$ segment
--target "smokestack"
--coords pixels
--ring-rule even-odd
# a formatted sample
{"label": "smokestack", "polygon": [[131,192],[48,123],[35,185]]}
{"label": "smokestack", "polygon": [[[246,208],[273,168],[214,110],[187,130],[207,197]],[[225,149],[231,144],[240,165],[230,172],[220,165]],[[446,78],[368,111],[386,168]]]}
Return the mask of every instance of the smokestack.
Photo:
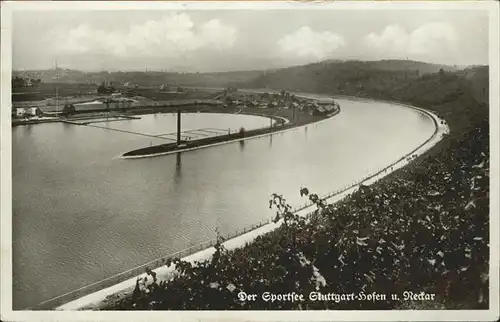
{"label": "smokestack", "polygon": [[181,141],[181,112],[179,109],[177,112],[177,145],[180,145]]}

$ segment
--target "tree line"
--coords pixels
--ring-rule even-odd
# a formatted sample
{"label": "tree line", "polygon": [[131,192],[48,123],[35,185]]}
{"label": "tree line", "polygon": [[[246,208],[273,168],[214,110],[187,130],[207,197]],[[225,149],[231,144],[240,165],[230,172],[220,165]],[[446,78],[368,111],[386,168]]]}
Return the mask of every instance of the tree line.
{"label": "tree line", "polygon": [[39,86],[42,82],[40,78],[36,79],[27,77],[21,77],[17,76],[13,78],[12,79],[12,87],[15,88],[31,87],[35,87]]}

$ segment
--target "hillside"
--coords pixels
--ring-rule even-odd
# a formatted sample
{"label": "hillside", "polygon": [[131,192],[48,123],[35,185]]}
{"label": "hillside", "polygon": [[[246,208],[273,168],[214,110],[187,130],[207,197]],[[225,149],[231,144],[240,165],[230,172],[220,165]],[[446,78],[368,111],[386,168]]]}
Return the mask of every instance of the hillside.
{"label": "hillside", "polygon": [[263,74],[247,84],[249,87],[260,88],[266,87],[273,88],[285,88],[289,90],[307,91],[319,93],[330,93],[361,92],[367,89],[392,88],[398,85],[402,81],[407,81],[412,80],[429,73],[437,73],[441,68],[445,71],[458,71],[454,67],[424,63],[420,62],[400,60],[384,60],[382,61],[369,62],[355,61],[328,61],[301,66],[286,68]]}
{"label": "hillside", "polygon": [[136,84],[140,86],[158,86],[162,84],[167,84],[183,86],[226,87],[230,85],[248,82],[261,74],[261,71],[245,71],[217,73],[176,73],[152,71],[145,72],[84,72],[66,69],[59,69],[57,70],[23,71],[13,71],[13,77],[28,77],[38,79],[45,83],[88,84],[99,84],[105,81],[111,82]]}
{"label": "hillside", "polygon": [[[185,86],[225,87],[233,85],[242,85],[264,83],[278,83],[283,81],[283,77],[296,76],[306,76],[312,73],[335,73],[350,74],[359,72],[362,77],[362,71],[393,72],[407,71],[411,73],[418,71],[419,74],[434,73],[443,68],[448,71],[453,71],[457,68],[407,60],[383,60],[370,62],[350,61],[326,61],[308,65],[275,70],[259,71],[243,71],[212,73],[180,73],[151,71],[109,72],[105,71],[97,72],[85,72],[61,68],[48,70],[26,71],[13,71],[13,77],[28,77],[39,79],[44,83],[91,83],[98,84],[104,81],[109,81],[123,83],[127,82],[144,86],[154,86],[166,83]],[[303,82],[311,79],[306,78],[298,81]],[[288,86],[293,88],[294,84]],[[322,79],[315,79],[316,82]]]}
{"label": "hillside", "polygon": [[452,67],[428,64],[410,61],[385,61],[371,62],[349,61],[345,62],[335,61],[327,61],[308,65],[277,70],[258,77],[245,85],[251,88],[268,88],[335,95],[351,95],[378,99],[403,101],[425,108],[431,108],[437,104],[441,106],[439,114],[450,119],[452,127],[464,117],[475,115],[477,111],[473,109],[464,110],[462,114],[453,114],[456,104],[475,105],[479,108],[485,108],[488,101],[489,90],[488,79],[489,66],[483,66],[454,71]]}
{"label": "hillside", "polygon": [[420,74],[436,73],[442,68],[446,71],[456,71],[460,69],[459,67],[439,64],[428,63],[410,60],[388,59],[390,60],[370,61],[357,61],[355,60],[351,61],[329,60],[324,61],[319,64],[327,64],[338,63],[336,64],[344,63],[342,64],[350,63],[354,65],[362,66],[364,68],[370,68],[379,70],[392,71],[403,71],[407,70],[410,71],[419,70]]}

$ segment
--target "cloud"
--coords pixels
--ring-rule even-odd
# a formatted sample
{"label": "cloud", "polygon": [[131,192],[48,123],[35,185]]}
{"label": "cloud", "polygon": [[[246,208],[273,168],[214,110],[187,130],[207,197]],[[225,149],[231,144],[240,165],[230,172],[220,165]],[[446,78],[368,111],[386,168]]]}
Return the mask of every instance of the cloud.
{"label": "cloud", "polygon": [[303,26],[292,34],[286,35],[279,40],[277,44],[282,54],[302,60],[322,60],[330,57],[331,53],[345,45],[345,42],[342,36],[336,34],[328,31],[321,32],[317,32],[307,26]]}
{"label": "cloud", "polygon": [[158,20],[150,20],[143,23],[131,25],[125,32],[100,30],[86,24],[67,30],[57,30],[50,34],[53,45],[59,52],[66,54],[83,54],[112,55],[124,58],[137,56],[146,57],[174,57],[191,53],[202,49],[215,50],[222,50],[230,48],[236,42],[238,34],[235,27],[228,25],[217,19],[213,19],[197,26],[188,14],[182,13],[168,15]]}
{"label": "cloud", "polygon": [[379,34],[371,33],[365,37],[365,43],[370,50],[374,50],[380,54],[388,55],[394,58],[419,57],[430,55],[448,55],[457,49],[458,34],[452,26],[446,23],[435,22],[425,24],[411,32],[398,25],[389,25]]}

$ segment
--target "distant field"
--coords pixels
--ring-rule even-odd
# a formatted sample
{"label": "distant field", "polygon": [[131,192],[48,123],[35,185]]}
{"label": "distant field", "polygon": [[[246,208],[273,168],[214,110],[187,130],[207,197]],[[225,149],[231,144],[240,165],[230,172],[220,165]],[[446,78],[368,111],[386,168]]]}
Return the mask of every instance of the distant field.
{"label": "distant field", "polygon": [[134,95],[146,97],[150,99],[161,101],[169,100],[186,99],[203,99],[214,98],[216,91],[194,89],[190,89],[185,92],[174,93],[161,91],[157,89],[153,89],[147,88],[149,89],[138,89],[134,90]]}
{"label": "distant field", "polygon": [[48,98],[55,97],[56,93],[56,87],[57,87],[59,96],[63,97],[66,96],[75,96],[86,95],[90,93],[96,93],[96,86],[91,84],[57,84],[53,83],[47,84],[42,83],[39,87],[13,88],[12,91],[12,102],[29,101],[35,101],[44,100]]}
{"label": "distant field", "polygon": [[[42,101],[56,96],[56,86],[57,88],[59,97],[70,97],[87,96],[91,93],[96,94],[96,85],[88,84],[58,84],[51,83],[47,84],[42,84],[38,87],[22,88],[13,88],[12,93],[12,102],[38,101]],[[141,88],[133,89],[128,96],[142,96],[150,99],[162,101],[165,100],[190,99],[202,99],[213,98],[217,90],[211,89],[195,89],[191,88],[184,92],[178,92],[180,93],[162,91],[157,87],[143,87]]]}

